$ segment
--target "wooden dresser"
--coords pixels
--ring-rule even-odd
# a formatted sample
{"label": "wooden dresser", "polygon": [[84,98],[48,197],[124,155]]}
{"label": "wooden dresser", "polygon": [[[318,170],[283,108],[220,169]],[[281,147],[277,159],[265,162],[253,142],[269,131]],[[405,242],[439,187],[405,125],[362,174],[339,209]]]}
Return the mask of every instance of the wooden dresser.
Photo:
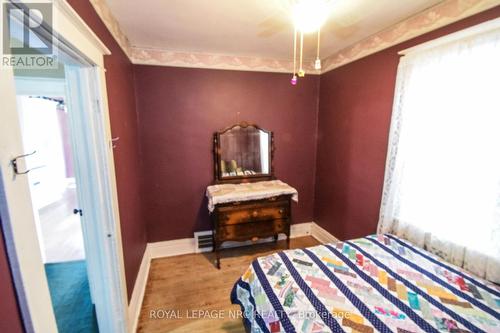
{"label": "wooden dresser", "polygon": [[279,234],[285,234],[287,237],[287,245],[289,248],[291,216],[291,195],[280,196],[257,200],[247,201],[233,202],[215,205],[215,208],[211,215],[213,223],[214,250],[216,253],[217,263],[217,267],[220,268],[220,248],[223,243],[227,241],[246,241],[248,240],[255,241],[262,238],[274,237],[276,242]]}
{"label": "wooden dresser", "polygon": [[289,245],[291,218],[291,200],[297,201],[298,193],[294,188],[276,179],[274,175],[273,159],[274,155],[274,141],[272,132],[265,130],[254,124],[243,122],[231,126],[214,134],[214,184],[207,187],[207,193],[210,215],[213,225],[213,242],[217,260],[216,265],[220,269],[220,250],[223,243],[229,241],[255,241],[259,239],[273,237],[277,241],[279,234],[285,234]]}

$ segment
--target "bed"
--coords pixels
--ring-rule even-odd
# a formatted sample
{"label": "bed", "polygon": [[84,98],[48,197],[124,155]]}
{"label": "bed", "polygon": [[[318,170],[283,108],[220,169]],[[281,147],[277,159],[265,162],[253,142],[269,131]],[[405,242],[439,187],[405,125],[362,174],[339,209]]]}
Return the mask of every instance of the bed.
{"label": "bed", "polygon": [[395,332],[399,333],[414,332],[500,332],[500,289],[495,285],[474,277],[464,271],[441,260],[436,256],[414,246],[407,242],[392,235],[387,234],[370,236],[349,241],[281,252],[256,259],[236,283],[231,293],[231,302],[241,306],[246,329],[250,332]]}

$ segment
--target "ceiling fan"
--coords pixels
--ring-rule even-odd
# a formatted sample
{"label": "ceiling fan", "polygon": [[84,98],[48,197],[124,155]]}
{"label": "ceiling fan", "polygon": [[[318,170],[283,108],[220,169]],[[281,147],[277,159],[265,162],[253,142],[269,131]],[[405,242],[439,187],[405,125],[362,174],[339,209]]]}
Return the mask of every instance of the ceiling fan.
{"label": "ceiling fan", "polygon": [[[305,71],[303,67],[304,58],[304,54],[311,54],[316,47],[316,56],[314,62],[314,68],[321,71],[320,46],[320,39],[322,27],[325,23],[334,9],[339,8],[340,4],[345,3],[346,0],[275,0],[274,11],[265,19],[258,24],[259,28],[258,36],[264,38],[269,38],[286,31],[293,30],[293,73],[291,81],[291,85],[296,85],[299,78],[305,76]],[[361,18],[351,10],[349,15],[341,15],[330,21],[324,29],[328,35],[332,35],[338,38],[345,38],[356,31],[355,25]],[[316,37],[316,43],[311,43],[314,37]],[[310,46],[304,51],[305,44]]]}
{"label": "ceiling fan", "polygon": [[[259,37],[266,38],[272,37],[280,33],[288,31],[294,26],[293,15],[294,6],[301,0],[275,0],[273,6],[275,9],[263,20],[257,24],[259,30],[257,34]],[[354,30],[348,28],[351,28],[361,21],[362,15],[357,11],[352,11],[347,12],[343,7],[343,3],[348,0],[325,0],[328,6],[328,10],[333,13],[338,9],[342,9],[342,15],[335,15],[335,18],[328,21],[324,28],[322,29],[324,34],[330,34],[339,38],[345,38]],[[305,0],[304,3],[312,1],[310,0]]]}

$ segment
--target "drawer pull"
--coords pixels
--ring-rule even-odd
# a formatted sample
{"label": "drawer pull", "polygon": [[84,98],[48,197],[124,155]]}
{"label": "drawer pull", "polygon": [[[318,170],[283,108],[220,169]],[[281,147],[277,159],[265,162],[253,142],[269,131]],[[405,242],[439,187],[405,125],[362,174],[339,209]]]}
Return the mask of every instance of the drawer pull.
{"label": "drawer pull", "polygon": [[251,241],[254,242],[256,242],[258,239],[258,237],[252,237]]}
{"label": "drawer pull", "polygon": [[284,213],[284,209],[280,209],[279,211],[280,215],[283,215]]}
{"label": "drawer pull", "polygon": [[252,212],[252,216],[255,217],[259,216],[258,215],[258,211],[256,210]]}

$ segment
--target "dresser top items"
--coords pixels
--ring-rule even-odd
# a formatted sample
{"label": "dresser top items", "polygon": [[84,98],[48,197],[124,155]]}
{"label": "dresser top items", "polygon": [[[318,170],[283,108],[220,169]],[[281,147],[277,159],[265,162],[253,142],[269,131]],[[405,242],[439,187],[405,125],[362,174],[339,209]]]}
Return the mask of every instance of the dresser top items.
{"label": "dresser top items", "polygon": [[232,202],[249,201],[276,197],[283,195],[291,195],[293,200],[297,202],[298,200],[298,193],[296,189],[279,180],[273,180],[269,181],[263,181],[252,183],[228,184],[220,184],[209,186],[207,188],[206,195],[208,199],[208,208],[211,213],[217,204]]}

